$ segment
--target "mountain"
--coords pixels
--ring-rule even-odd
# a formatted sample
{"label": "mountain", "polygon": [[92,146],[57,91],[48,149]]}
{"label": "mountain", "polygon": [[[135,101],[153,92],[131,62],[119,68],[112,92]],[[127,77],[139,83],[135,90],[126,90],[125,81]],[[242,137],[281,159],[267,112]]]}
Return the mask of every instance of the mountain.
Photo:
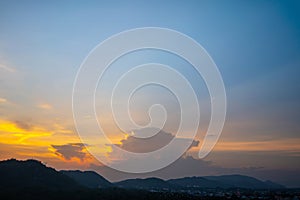
{"label": "mountain", "polygon": [[114,186],[127,189],[134,189],[155,190],[159,191],[166,190],[171,191],[188,190],[193,189],[193,190],[209,188],[221,188],[225,189],[232,188],[259,189],[282,189],[285,187],[270,181],[262,181],[252,177],[239,175],[208,176],[202,177],[188,177],[175,179],[171,179],[167,181],[157,178],[134,179],[130,179],[114,183],[111,183],[100,175],[92,171],[61,171],[59,172],[52,168],[46,166],[39,161],[34,160],[20,161],[13,159],[10,160],[0,161],[0,190],[4,188],[31,188],[38,187],[36,188],[58,189],[60,190],[84,188],[89,189],[114,187]]}
{"label": "mountain", "polygon": [[106,179],[95,172],[91,171],[81,171],[77,170],[73,171],[64,171],[66,170],[60,171],[60,172],[66,175],[74,180],[81,185],[90,188],[102,188],[113,187],[114,185],[107,180]]}
{"label": "mountain", "polygon": [[213,180],[209,180],[205,178],[201,177],[184,177],[186,178],[171,179],[166,182],[183,187],[188,188],[223,188],[224,186],[225,185],[217,181]]}
{"label": "mountain", "polygon": [[173,184],[158,178],[146,178],[144,179],[129,179],[122,181],[113,183],[117,186],[123,188],[139,189],[150,190],[169,190],[178,189],[181,187],[177,185],[173,185]]}
{"label": "mountain", "polygon": [[0,161],[0,188],[32,188],[34,187],[52,189],[75,189],[80,187],[79,184],[69,177],[59,172],[52,168],[47,167],[39,161],[34,160],[20,161],[13,159],[4,161]]}
{"label": "mountain", "polygon": [[264,182],[268,187],[268,188],[281,189],[286,188],[284,186],[274,182],[268,180]]}
{"label": "mountain", "polygon": [[[65,199],[80,200],[92,200],[101,199],[105,200],[128,199],[132,200],[145,199],[167,200],[170,199],[177,200],[187,199],[194,200],[199,199],[199,194],[204,195],[203,199],[211,199],[211,196],[206,196],[207,191],[212,192],[211,188],[221,188],[220,192],[224,194],[229,194],[227,188],[231,191],[237,188],[243,188],[247,189],[245,194],[252,196],[248,191],[257,192],[255,189],[281,189],[285,187],[270,181],[261,181],[252,177],[237,175],[216,176],[196,177],[191,177],[172,179],[167,181],[157,178],[135,179],[129,179],[112,184],[97,173],[90,171],[56,171],[55,169],[45,166],[42,162],[34,160],[20,161],[13,159],[4,161],[0,161],[0,199],[23,200],[55,200]],[[268,199],[273,199],[273,190],[268,193]],[[213,198],[223,200],[224,196],[219,197]],[[285,195],[291,195],[288,193],[281,193]],[[266,195],[264,190],[262,196]]]}
{"label": "mountain", "polygon": [[269,181],[265,182],[252,177],[240,175],[224,175],[220,176],[207,176],[202,178],[204,178],[211,181],[215,181],[224,186],[221,188],[239,188],[258,189],[281,189],[285,187],[283,186]]}
{"label": "mountain", "polygon": [[198,189],[217,188],[221,188],[225,189],[232,188],[257,189],[280,189],[284,188],[284,186],[268,181],[265,182],[252,177],[239,175],[226,175],[222,176],[217,176],[195,177],[188,177],[175,179],[171,179],[167,181],[162,180],[157,178],[135,179],[130,179],[114,183],[117,186],[123,188],[143,189],[148,190],[174,190],[172,191],[181,190],[186,190],[191,189],[195,190]]}
{"label": "mountain", "polygon": [[[152,192],[144,190],[124,189],[115,187],[101,188],[90,188],[79,185],[76,181],[68,176],[72,176],[81,181],[88,186],[94,186],[94,184],[103,183],[107,184],[107,182],[99,175],[93,172],[67,171],[59,172],[52,168],[50,168],[38,161],[34,160],[19,161],[14,159],[10,159],[12,160],[0,161],[0,199],[21,200],[66,200],[70,199],[75,200],[115,200],[119,199],[126,200],[138,200],[142,199],[169,200],[169,199],[178,200],[187,199],[194,200],[198,199],[189,194],[173,193],[166,193]],[[91,182],[85,180],[89,177],[91,177]]]}

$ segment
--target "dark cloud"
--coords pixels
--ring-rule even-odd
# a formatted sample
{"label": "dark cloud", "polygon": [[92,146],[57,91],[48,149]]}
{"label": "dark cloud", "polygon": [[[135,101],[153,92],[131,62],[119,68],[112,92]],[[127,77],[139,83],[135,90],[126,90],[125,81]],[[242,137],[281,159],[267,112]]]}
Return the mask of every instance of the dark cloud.
{"label": "dark cloud", "polygon": [[[151,152],[161,148],[165,146],[169,143],[174,139],[174,136],[170,133],[168,133],[162,130],[159,130],[155,128],[143,128],[145,129],[135,130],[133,131],[134,135],[130,136],[125,139],[120,141],[122,143],[120,144],[115,144],[125,150],[132,152],[138,153],[142,153]],[[139,138],[135,137],[135,135],[140,136],[150,135],[152,133],[157,133],[157,134],[151,137],[147,138]],[[198,146],[199,142],[194,140],[189,148]],[[179,139],[177,137],[177,140],[181,140],[184,142],[185,138]]]}
{"label": "dark cloud", "polygon": [[52,147],[56,150],[55,153],[56,154],[66,159],[66,160],[70,160],[72,158],[79,158],[80,160],[84,160],[84,158],[88,155],[84,152],[85,146],[85,145],[81,143],[68,143],[70,144],[60,145],[52,145]]}
{"label": "dark cloud", "polygon": [[32,129],[33,125],[28,122],[23,121],[19,120],[15,120],[14,122],[16,126],[24,130],[29,131]]}
{"label": "dark cloud", "polygon": [[[173,160],[175,160],[186,153],[189,148],[193,147],[198,146],[199,142],[194,140],[191,138],[180,138],[173,135],[162,130],[154,128],[147,128],[145,129],[135,130],[132,134],[125,139],[121,140],[119,144],[106,144],[111,147],[111,151],[107,154],[110,161],[110,165],[116,168],[122,167],[123,169],[127,167],[126,171],[134,172],[139,169],[145,170],[151,166],[155,166],[156,169],[159,166],[163,167]],[[138,136],[151,136],[146,138],[138,138]],[[162,165],[161,163],[166,163]],[[136,153],[140,155],[134,154]],[[154,152],[156,153],[149,153]]]}

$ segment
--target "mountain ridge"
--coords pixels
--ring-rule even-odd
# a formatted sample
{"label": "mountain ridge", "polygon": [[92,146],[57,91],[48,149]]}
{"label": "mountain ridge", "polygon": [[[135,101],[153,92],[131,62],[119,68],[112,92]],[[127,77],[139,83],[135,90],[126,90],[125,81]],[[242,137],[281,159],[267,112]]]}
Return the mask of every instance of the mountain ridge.
{"label": "mountain ridge", "polygon": [[[254,189],[281,189],[286,188],[279,184],[269,181],[262,181],[253,177],[246,176],[242,175],[223,175],[219,176],[208,176],[200,177],[196,176],[192,177],[187,177],[165,180],[157,178],[146,178],[142,179],[140,178],[132,179],[128,179],[113,183],[117,186],[122,188],[135,189],[158,190],[173,190],[173,191],[185,189],[213,189],[218,188],[227,189],[231,188]],[[224,180],[224,176],[226,180]]]}
{"label": "mountain ridge", "polygon": [[113,187],[113,184],[104,178],[104,177],[93,171],[89,171],[73,170],[61,170],[60,172],[64,174],[73,179],[81,185],[90,188],[102,188]]}
{"label": "mountain ridge", "polygon": [[231,175],[211,176],[202,176],[187,177],[165,180],[156,177],[144,178],[128,179],[121,181],[112,183],[104,178],[104,177],[93,171],[65,170],[58,171],[53,168],[48,167],[40,161],[32,160],[21,161],[14,159],[10,159],[8,160],[0,161],[0,188],[13,187],[18,187],[22,188],[27,187],[43,187],[57,189],[71,189],[83,187],[86,188],[103,188],[116,187],[130,189],[157,190],[164,190],[175,191],[185,189],[192,189],[194,190],[204,188],[221,188],[225,189],[230,188],[261,189],[282,189],[286,187],[271,181],[262,181],[253,177],[236,174]]}
{"label": "mountain ridge", "polygon": [[77,182],[65,175],[57,171],[53,168],[47,167],[46,165],[39,161],[31,159],[25,161],[21,161],[14,159],[8,159],[10,160],[0,161],[0,188],[28,188],[35,187],[53,189],[76,189],[81,187]]}

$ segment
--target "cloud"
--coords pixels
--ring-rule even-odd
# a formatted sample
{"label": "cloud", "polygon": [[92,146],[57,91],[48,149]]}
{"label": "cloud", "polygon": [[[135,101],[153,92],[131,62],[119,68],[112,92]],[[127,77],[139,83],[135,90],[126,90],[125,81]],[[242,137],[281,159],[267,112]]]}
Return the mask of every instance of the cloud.
{"label": "cloud", "polygon": [[0,98],[0,103],[4,103],[8,102],[7,99],[3,98]]}
{"label": "cloud", "polygon": [[44,141],[46,140],[42,138],[49,138],[53,133],[54,132],[48,130],[43,127],[35,125],[33,125],[25,121],[18,120],[12,121],[11,121],[0,119],[0,140],[2,143],[11,144],[22,144],[41,145],[46,142]]}
{"label": "cloud", "polygon": [[37,146],[18,144],[6,144],[1,141],[0,144],[1,160],[6,159],[12,158],[24,159],[28,159],[28,157],[38,159],[43,159],[48,158],[49,152],[47,146]]}
{"label": "cloud", "polygon": [[[121,144],[115,144],[123,149],[131,152],[142,153],[151,152],[161,148],[165,146],[172,141],[175,137],[175,136],[170,133],[165,132],[165,131],[154,128],[143,128],[145,129],[136,130],[132,131],[132,135],[129,135],[127,138],[120,141]],[[157,133],[157,134],[151,137],[147,138],[140,138],[134,136],[148,135],[152,133]],[[199,142],[200,141],[193,140],[192,144],[190,148],[198,146]],[[176,138],[177,140],[181,140],[183,142],[187,139],[181,138]]]}
{"label": "cloud", "polygon": [[300,152],[300,145],[299,147],[300,139],[298,138],[281,138],[279,139],[274,139],[262,141],[221,141],[215,146],[214,151],[238,151],[236,152],[245,151],[258,151],[256,152],[265,151],[281,151],[282,153],[288,151],[293,151]]}
{"label": "cloud", "polygon": [[[106,154],[105,158],[102,154],[101,160],[108,163],[115,168],[126,168],[131,170],[140,169],[144,169],[151,165],[156,167],[161,166],[160,163],[166,163],[163,166],[172,161],[177,159],[186,153],[190,148],[198,146],[199,142],[190,138],[180,138],[173,135],[162,130],[155,128],[146,128],[133,131],[132,134],[121,140],[119,144],[106,144],[110,147]],[[142,138],[136,138],[141,135],[145,136],[146,135],[152,137]]]}
{"label": "cloud", "polygon": [[32,130],[33,126],[33,125],[28,122],[17,120],[15,121],[14,122],[14,123],[17,127],[26,131],[28,131]]}
{"label": "cloud", "polygon": [[13,73],[17,71],[13,68],[3,64],[0,64],[0,69],[2,69],[9,72]]}
{"label": "cloud", "polygon": [[49,110],[53,108],[52,105],[45,103],[40,103],[42,104],[38,104],[37,107],[42,109]]}
{"label": "cloud", "polygon": [[[117,181],[132,178],[136,178],[157,177],[165,179],[185,177],[196,176],[222,175],[227,174],[239,174],[252,176],[264,180],[270,180],[292,187],[300,186],[294,175],[300,175],[298,168],[288,169],[281,167],[274,167],[273,169],[269,167],[266,168],[264,164],[260,162],[258,157],[253,164],[253,158],[251,163],[243,166],[240,164],[228,166],[224,165],[222,162],[216,163],[208,160],[198,159],[189,155],[193,153],[190,149],[189,154],[185,154],[170,165],[162,169],[148,173],[126,173],[118,171],[106,166],[91,164],[90,169],[94,170],[112,181]],[[125,139],[121,140],[120,143],[115,145],[129,151],[141,153],[144,152],[148,152],[162,147],[170,142],[175,137],[171,134],[164,131],[160,131],[154,136],[147,139],[142,139],[134,137],[134,136],[146,134],[147,136],[146,130],[136,130]],[[110,154],[110,158],[115,159],[113,158],[121,159],[125,157],[121,155],[117,158],[116,151],[113,146]],[[222,156],[223,160],[229,159],[228,155],[233,153],[226,151]],[[198,146],[199,142],[194,140],[190,148]],[[244,156],[242,155],[234,157],[234,161],[238,157]],[[116,163],[125,164],[117,160]],[[130,163],[130,158],[126,161]],[[264,153],[264,160],[266,156]],[[240,162],[246,162],[245,160]],[[143,162],[144,165],[147,162]]]}
{"label": "cloud", "polygon": [[77,158],[81,160],[82,162],[87,156],[87,155],[85,151],[85,145],[82,143],[68,143],[70,144],[60,145],[51,145],[55,150],[55,154],[61,157],[62,157],[67,160],[71,160],[73,158]]}

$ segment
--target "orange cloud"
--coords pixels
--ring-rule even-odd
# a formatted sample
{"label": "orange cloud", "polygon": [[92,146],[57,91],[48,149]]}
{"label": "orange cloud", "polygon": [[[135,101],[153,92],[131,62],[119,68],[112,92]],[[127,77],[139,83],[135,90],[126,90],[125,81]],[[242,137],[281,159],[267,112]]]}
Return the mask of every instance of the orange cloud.
{"label": "orange cloud", "polygon": [[215,149],[217,150],[242,151],[299,151],[300,153],[300,148],[299,143],[300,145],[300,139],[292,139],[288,138],[290,139],[271,140],[267,141],[262,141],[242,142],[221,142],[217,145]]}
{"label": "orange cloud", "polygon": [[53,106],[49,104],[45,103],[40,103],[42,104],[38,104],[37,107],[42,109],[49,110],[53,108]]}
{"label": "orange cloud", "polygon": [[[0,119],[0,139],[1,143],[5,144],[16,145],[26,145],[33,148],[46,147],[47,149],[53,144],[59,144],[67,142],[73,143],[80,142],[80,139],[70,130],[66,129],[61,125],[55,124],[51,127],[47,128],[42,126],[31,124],[27,122],[18,120],[12,121],[4,120]],[[12,154],[14,153],[12,150]]]}
{"label": "orange cloud", "polygon": [[[300,152],[300,148],[299,143],[300,145],[300,139],[292,139],[288,138],[288,139],[273,140],[263,141],[249,141],[251,142],[243,141],[219,141],[214,148],[213,151],[283,151]],[[194,151],[199,151],[199,149],[201,147],[201,143],[199,147],[199,148],[193,148],[191,151],[196,152]]]}
{"label": "orange cloud", "polygon": [[8,102],[7,99],[3,98],[0,98],[0,103],[4,103]]}
{"label": "orange cloud", "polygon": [[53,133],[44,129],[44,128],[34,126],[30,127],[26,124],[19,121],[14,122],[2,120],[0,120],[0,134],[1,132],[0,138],[1,142],[8,144],[28,144],[41,146],[40,145],[39,143],[35,144],[33,144],[29,141],[32,137],[33,138],[48,136],[52,135]]}
{"label": "orange cloud", "polygon": [[23,159],[34,158],[53,163],[58,166],[81,167],[88,167],[92,163],[98,163],[90,155],[87,151],[84,145],[80,143],[79,137],[71,130],[66,129],[64,126],[56,123],[50,127],[45,127],[18,120],[12,121],[0,119],[0,153],[1,151],[0,159],[5,159],[14,158]]}

